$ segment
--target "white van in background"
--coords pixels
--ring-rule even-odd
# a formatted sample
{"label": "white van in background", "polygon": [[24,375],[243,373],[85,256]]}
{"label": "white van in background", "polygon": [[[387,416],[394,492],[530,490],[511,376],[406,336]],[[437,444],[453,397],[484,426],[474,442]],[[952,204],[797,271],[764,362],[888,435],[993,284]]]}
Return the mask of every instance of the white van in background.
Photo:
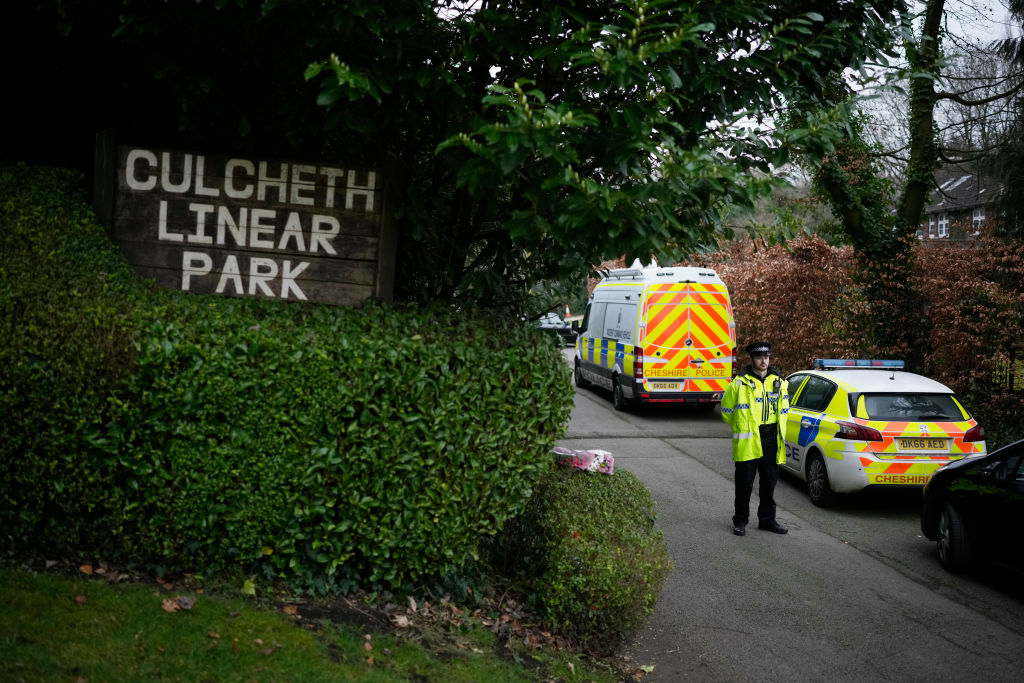
{"label": "white van in background", "polygon": [[577,386],[597,385],[611,391],[614,408],[622,410],[633,404],[658,403],[690,403],[712,408],[719,402],[726,387],[734,375],[736,348],[734,317],[727,288],[716,272],[708,268],[641,266],[638,259],[632,267],[608,271],[594,290],[580,326],[575,348],[574,375]]}

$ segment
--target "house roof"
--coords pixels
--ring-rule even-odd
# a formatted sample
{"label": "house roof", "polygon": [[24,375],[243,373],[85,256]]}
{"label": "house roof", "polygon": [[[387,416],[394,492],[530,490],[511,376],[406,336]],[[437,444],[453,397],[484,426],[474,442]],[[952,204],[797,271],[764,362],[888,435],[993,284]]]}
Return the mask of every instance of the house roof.
{"label": "house roof", "polygon": [[975,173],[971,170],[958,166],[949,166],[937,170],[934,175],[936,186],[931,193],[924,210],[925,214],[965,211],[992,203],[999,194],[1000,184],[997,180]]}

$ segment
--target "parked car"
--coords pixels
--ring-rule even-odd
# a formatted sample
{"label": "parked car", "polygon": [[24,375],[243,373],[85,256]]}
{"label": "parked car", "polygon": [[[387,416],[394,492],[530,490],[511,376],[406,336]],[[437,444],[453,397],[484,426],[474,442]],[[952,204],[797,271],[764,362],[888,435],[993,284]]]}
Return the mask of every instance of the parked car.
{"label": "parked car", "polygon": [[924,489],[921,513],[921,530],[928,539],[936,541],[939,560],[943,567],[953,572],[966,571],[978,560],[990,561],[1024,570],[1024,455],[1024,439],[979,458],[965,459],[947,464],[936,471]]}
{"label": "parked car", "polygon": [[541,330],[550,331],[557,335],[559,343],[566,345],[573,345],[577,337],[577,333],[568,322],[564,321],[555,313],[549,312],[539,319],[536,326]]}
{"label": "parked car", "polygon": [[903,360],[873,360],[817,359],[813,370],[802,371],[788,376],[791,404],[785,428],[786,462],[782,467],[806,482],[810,500],[821,507],[834,503],[838,494],[857,492],[868,487],[922,488],[936,469],[952,460],[985,455],[984,431],[946,386],[929,378],[903,371]]}

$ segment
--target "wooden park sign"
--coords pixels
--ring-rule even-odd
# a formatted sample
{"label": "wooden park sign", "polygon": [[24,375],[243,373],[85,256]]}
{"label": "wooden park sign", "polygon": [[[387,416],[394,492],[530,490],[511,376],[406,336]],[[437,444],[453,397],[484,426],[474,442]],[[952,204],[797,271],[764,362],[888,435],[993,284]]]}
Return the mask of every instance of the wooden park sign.
{"label": "wooden park sign", "polygon": [[138,274],[154,280],[159,286],[192,292],[353,305],[374,297],[390,301],[393,292],[395,243],[391,223],[386,214],[382,179],[376,170],[350,168],[343,165],[270,160],[134,146],[116,146],[101,139],[97,151],[96,209],[111,238]]}

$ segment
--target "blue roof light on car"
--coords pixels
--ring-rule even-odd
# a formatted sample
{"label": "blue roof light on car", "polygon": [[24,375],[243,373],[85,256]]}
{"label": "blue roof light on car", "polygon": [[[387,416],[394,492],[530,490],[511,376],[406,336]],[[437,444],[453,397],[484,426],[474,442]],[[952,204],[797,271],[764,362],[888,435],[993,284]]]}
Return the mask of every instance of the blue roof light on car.
{"label": "blue roof light on car", "polygon": [[900,360],[866,359],[814,359],[814,369],[861,369],[868,368],[903,369],[905,365],[904,361]]}

